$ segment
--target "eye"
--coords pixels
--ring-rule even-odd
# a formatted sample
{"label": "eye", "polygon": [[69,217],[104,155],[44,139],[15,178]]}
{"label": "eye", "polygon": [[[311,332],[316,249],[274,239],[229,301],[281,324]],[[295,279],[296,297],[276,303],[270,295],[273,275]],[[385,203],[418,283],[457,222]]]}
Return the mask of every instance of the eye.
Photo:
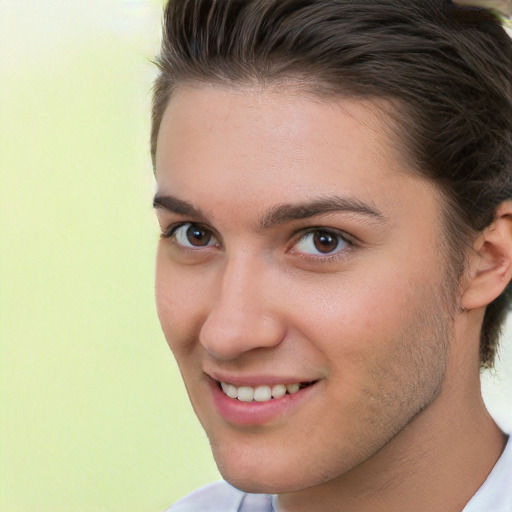
{"label": "eye", "polygon": [[201,248],[218,245],[218,241],[209,230],[197,224],[185,223],[173,229],[170,237],[174,238],[175,242],[179,245],[186,248]]}
{"label": "eye", "polygon": [[294,247],[295,251],[317,256],[326,256],[336,254],[345,250],[351,245],[342,234],[335,231],[323,229],[316,229],[305,234]]}

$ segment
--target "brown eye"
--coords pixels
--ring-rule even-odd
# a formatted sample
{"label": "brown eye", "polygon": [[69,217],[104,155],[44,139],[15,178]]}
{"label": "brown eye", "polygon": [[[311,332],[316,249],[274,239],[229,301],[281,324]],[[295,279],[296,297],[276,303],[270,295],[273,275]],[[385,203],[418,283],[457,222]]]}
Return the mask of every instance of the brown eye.
{"label": "brown eye", "polygon": [[173,234],[174,238],[179,245],[185,247],[200,248],[217,245],[217,241],[210,231],[197,224],[186,223],[176,229]]}
{"label": "brown eye", "polygon": [[327,254],[333,251],[337,248],[339,242],[337,237],[330,233],[323,231],[318,231],[313,234],[313,243],[315,248],[321,253]]}
{"label": "brown eye", "polygon": [[321,229],[316,229],[305,234],[294,247],[295,251],[315,256],[328,256],[342,252],[348,248],[351,244],[344,237],[342,233],[333,230]]}
{"label": "brown eye", "polygon": [[203,229],[197,226],[191,225],[186,232],[186,236],[191,245],[198,247],[207,246],[212,238],[210,233]]}

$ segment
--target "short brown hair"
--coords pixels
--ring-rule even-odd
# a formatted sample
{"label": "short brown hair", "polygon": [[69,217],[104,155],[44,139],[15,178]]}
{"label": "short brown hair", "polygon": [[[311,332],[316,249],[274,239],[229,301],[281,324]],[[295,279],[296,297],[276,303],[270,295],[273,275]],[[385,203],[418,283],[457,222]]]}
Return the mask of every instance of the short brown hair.
{"label": "short brown hair", "polygon": [[[368,99],[383,98],[398,106],[396,111],[402,140],[416,171],[436,183],[445,200],[445,230],[452,259],[458,263],[453,268],[457,283],[464,266],[463,257],[473,236],[493,222],[497,205],[512,197],[512,42],[496,16],[485,9],[456,7],[450,0],[169,0],[165,9],[162,48],[156,62],[160,70],[154,86],[151,140],[151,152],[154,165],[158,132],[164,111],[177,85],[186,82],[223,83],[235,84],[249,82],[274,83],[286,80],[307,85],[309,91],[321,95]],[[501,330],[509,308],[511,285],[487,307],[481,333],[480,356],[482,366],[492,366]]]}

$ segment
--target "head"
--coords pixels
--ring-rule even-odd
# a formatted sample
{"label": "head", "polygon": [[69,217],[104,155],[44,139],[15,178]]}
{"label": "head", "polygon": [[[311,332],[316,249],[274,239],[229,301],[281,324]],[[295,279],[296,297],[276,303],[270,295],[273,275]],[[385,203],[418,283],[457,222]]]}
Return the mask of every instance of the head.
{"label": "head", "polygon": [[[386,445],[397,433],[429,407],[441,392],[457,315],[464,315],[463,293],[472,253],[512,196],[512,43],[496,18],[485,10],[455,7],[450,1],[346,0],[171,0],[166,7],[162,51],[157,61],[160,71],[154,90],[151,148],[159,189],[164,234],[157,271],[157,301],[162,326],[179,363],[194,407],[210,438],[219,465],[239,486],[255,491],[280,492],[273,479],[301,461],[291,454],[296,445],[310,438],[315,459],[331,461],[315,470],[317,482],[349,470]],[[218,421],[205,394],[220,392],[216,381],[223,381],[228,393],[247,384],[265,393],[282,382],[258,382],[258,375],[281,374],[283,380],[294,377],[289,368],[299,368],[301,393],[287,395],[286,400],[311,400],[310,412],[293,412],[300,427],[292,432],[281,415],[266,422],[252,424],[250,407]],[[484,306],[475,337],[480,366],[492,366],[508,303],[506,282]],[[274,472],[256,472],[257,463],[267,464],[271,451],[288,445],[290,454]],[[313,251],[348,255],[335,264],[308,260]],[[290,491],[312,484],[299,477],[282,484]],[[328,414],[324,423],[307,421],[335,408],[344,412]],[[269,454],[260,448],[257,432],[265,435]],[[342,222],[329,217],[339,210],[345,212]],[[321,448],[322,439],[331,439],[330,447]],[[299,224],[311,218],[321,224]],[[250,231],[257,223],[262,231]]]}
{"label": "head", "polygon": [[[383,99],[388,108],[387,113],[395,123],[404,155],[409,158],[411,169],[436,184],[443,196],[442,203],[446,240],[453,264],[453,282],[458,283],[468,250],[475,236],[493,221],[497,206],[512,196],[512,43],[496,17],[484,10],[455,7],[449,0],[417,1],[402,3],[392,0],[372,2],[356,1],[188,1],[170,1],[166,7],[162,51],[157,61],[160,71],[154,89],[151,141],[151,154],[155,164],[159,128],[165,110],[178,86],[189,83],[244,85],[290,84],[323,98]],[[481,365],[492,367],[502,326],[509,308],[509,288],[487,307],[481,334]]]}

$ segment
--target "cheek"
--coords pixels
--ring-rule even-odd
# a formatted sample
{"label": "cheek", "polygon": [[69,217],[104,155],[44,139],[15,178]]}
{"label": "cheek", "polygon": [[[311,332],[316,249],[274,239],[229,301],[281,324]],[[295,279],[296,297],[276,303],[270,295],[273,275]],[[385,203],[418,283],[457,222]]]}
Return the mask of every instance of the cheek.
{"label": "cheek", "polygon": [[441,294],[440,289],[427,272],[412,277],[404,272],[375,267],[361,271],[329,276],[314,287],[301,283],[294,293],[289,295],[294,303],[290,306],[294,312],[299,328],[305,337],[315,341],[317,346],[336,366],[371,360],[383,356],[392,349],[392,345],[403,343],[403,338],[408,337],[415,324],[424,329],[432,328],[421,319],[425,310],[431,309],[432,305]]}
{"label": "cheek", "polygon": [[179,268],[171,262],[165,253],[165,248],[159,247],[157,254],[155,280],[155,297],[158,316],[166,339],[171,349],[175,354],[189,345],[196,337],[201,315],[204,308],[202,302],[205,297],[205,279],[195,271]]}

